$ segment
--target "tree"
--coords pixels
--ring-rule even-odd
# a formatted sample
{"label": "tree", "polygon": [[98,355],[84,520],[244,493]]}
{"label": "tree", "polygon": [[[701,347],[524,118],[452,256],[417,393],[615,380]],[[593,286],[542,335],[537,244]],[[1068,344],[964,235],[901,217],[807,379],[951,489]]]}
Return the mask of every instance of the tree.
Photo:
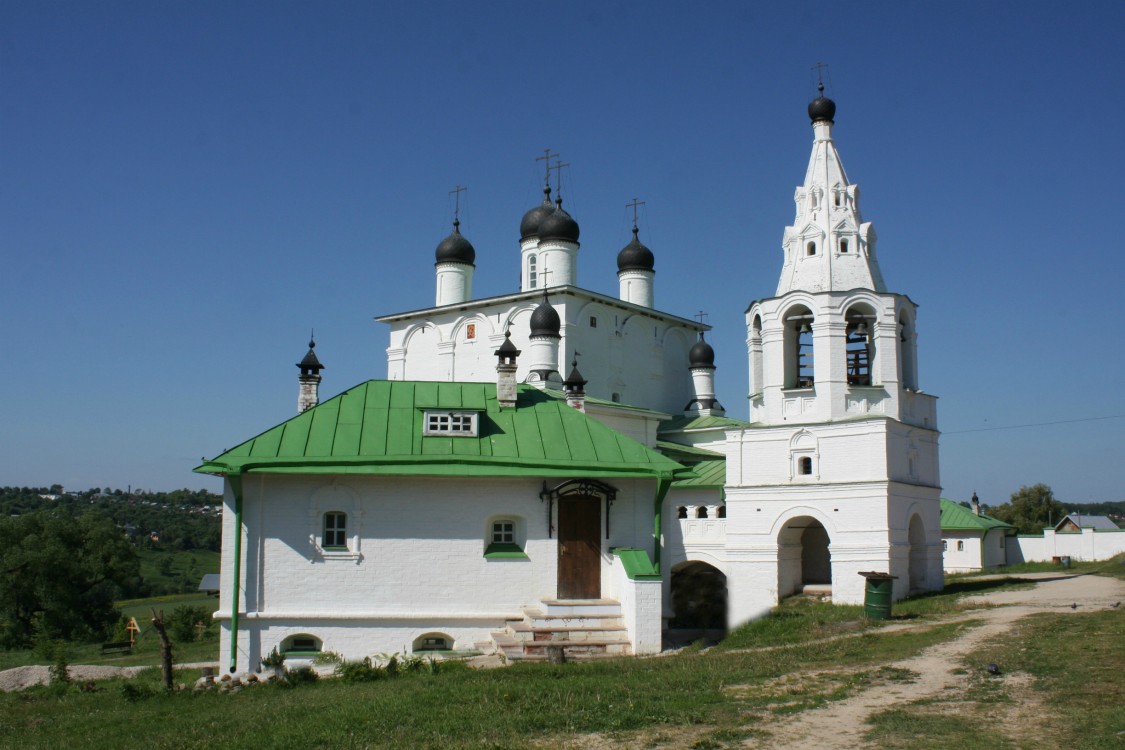
{"label": "tree", "polygon": [[35,512],[12,518],[0,518],[0,647],[12,648],[30,645],[34,638],[78,640],[96,640],[105,638],[119,617],[113,605],[123,586],[140,572],[137,557],[124,535],[105,517],[89,514],[76,518],[63,512]]}
{"label": "tree", "polygon": [[1029,487],[1024,485],[1018,492],[1012,494],[1009,502],[991,509],[989,514],[997,519],[1015,525],[1019,534],[1040,534],[1043,529],[1059,522],[1066,514],[1066,509],[1055,497],[1051,488],[1047,485],[1041,483]]}

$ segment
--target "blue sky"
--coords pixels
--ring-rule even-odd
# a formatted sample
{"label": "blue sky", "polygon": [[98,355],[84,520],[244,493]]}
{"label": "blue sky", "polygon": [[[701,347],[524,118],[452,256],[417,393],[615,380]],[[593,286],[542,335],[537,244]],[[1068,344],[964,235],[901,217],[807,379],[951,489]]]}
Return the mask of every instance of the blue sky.
{"label": "blue sky", "polygon": [[1125,28],[1125,3],[702,3],[36,2],[0,3],[0,311],[7,363],[0,421],[0,485],[218,487],[218,481],[189,472],[197,462],[293,415],[298,361],[315,326],[328,396],[385,371],[386,330],[373,316],[433,304],[433,247],[449,232],[452,187],[465,184],[461,229],[477,247],[476,297],[513,291],[518,281],[518,219],[540,199],[541,169],[534,160],[548,145],[570,163],[562,185],[567,207],[582,226],[580,285],[614,294],[616,252],[630,240],[628,201],[641,198],[641,237],[657,256],[657,307],[684,316],[707,310],[717,353],[719,395],[733,416],[746,416],[745,306],[774,292],[781,263],[780,242],[812,143],[805,105],[815,94],[814,63],[829,62],[828,94],[838,102],[835,137],[849,177],[863,189],[863,213],[879,233],[880,262],[888,286],[919,303],[920,385],[939,397],[944,495],[1000,503],[1020,485],[1047,482],[1065,502],[1125,497],[1125,364],[1122,247],[1125,101],[1119,43]]}

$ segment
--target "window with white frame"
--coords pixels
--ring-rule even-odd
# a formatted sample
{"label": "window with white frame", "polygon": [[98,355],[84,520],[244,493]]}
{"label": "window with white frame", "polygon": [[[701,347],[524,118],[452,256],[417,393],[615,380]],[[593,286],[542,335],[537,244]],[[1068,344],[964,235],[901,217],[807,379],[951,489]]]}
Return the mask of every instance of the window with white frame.
{"label": "window with white frame", "polygon": [[459,436],[476,437],[478,433],[478,412],[451,412],[425,411],[424,416],[424,436]]}
{"label": "window with white frame", "polygon": [[537,257],[533,254],[528,256],[528,289],[532,289],[536,288],[537,280],[538,276],[537,271]]}
{"label": "window with white frame", "polygon": [[324,514],[322,548],[327,549],[347,549],[347,517],[345,513],[338,511],[329,511]]}
{"label": "window with white frame", "polygon": [[964,541],[959,540],[958,542],[957,540],[957,551],[964,551]]}
{"label": "window with white frame", "polygon": [[514,534],[515,530],[515,525],[513,521],[506,519],[494,521],[492,525],[492,543],[513,543],[515,540]]}
{"label": "window with white frame", "polygon": [[484,557],[490,560],[528,560],[528,555],[524,552],[525,536],[523,520],[515,516],[500,516],[489,519],[486,529]]}

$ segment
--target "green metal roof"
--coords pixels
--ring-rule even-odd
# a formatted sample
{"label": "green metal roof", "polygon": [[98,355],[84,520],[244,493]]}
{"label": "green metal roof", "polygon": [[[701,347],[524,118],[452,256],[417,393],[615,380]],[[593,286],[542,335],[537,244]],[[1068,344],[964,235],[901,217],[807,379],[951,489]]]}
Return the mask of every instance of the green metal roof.
{"label": "green metal roof", "polygon": [[942,530],[966,530],[984,532],[994,529],[1014,529],[1014,526],[982,514],[978,516],[969,509],[949,499],[941,498],[940,503],[941,512],[940,523]]}
{"label": "green metal roof", "polygon": [[706,460],[691,466],[696,475],[695,477],[687,477],[679,479],[673,482],[671,489],[725,488],[726,482],[726,463],[725,459]]}
{"label": "green metal roof", "polygon": [[656,445],[657,449],[664,454],[677,459],[680,457],[697,460],[721,458],[725,458],[724,454],[720,453],[716,451],[668,441],[657,440]]}
{"label": "green metal roof", "polygon": [[712,416],[691,417],[687,416],[677,416],[659,426],[659,432],[663,433],[692,430],[711,429],[736,429],[750,426],[749,422],[726,417]]}
{"label": "green metal roof", "polygon": [[[520,384],[515,408],[499,409],[495,384],[372,380],[361,384],[246,441],[196,468],[196,472],[230,476],[247,472],[266,473],[459,476],[502,476],[673,477],[693,476],[691,470],[570,407],[560,395]],[[473,410],[480,411],[478,436],[422,436],[425,409]]]}

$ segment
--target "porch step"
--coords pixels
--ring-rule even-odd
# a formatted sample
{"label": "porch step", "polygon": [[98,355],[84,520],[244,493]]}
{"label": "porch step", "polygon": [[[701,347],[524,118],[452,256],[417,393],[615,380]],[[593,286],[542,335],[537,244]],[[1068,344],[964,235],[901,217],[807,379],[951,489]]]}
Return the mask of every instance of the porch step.
{"label": "porch step", "polygon": [[620,604],[614,600],[600,599],[596,600],[543,600],[539,608],[525,607],[522,618],[507,621],[503,630],[491,632],[491,637],[496,650],[510,660],[546,660],[549,646],[561,647],[566,658],[580,660],[628,655],[632,652],[631,643],[623,622]]}

